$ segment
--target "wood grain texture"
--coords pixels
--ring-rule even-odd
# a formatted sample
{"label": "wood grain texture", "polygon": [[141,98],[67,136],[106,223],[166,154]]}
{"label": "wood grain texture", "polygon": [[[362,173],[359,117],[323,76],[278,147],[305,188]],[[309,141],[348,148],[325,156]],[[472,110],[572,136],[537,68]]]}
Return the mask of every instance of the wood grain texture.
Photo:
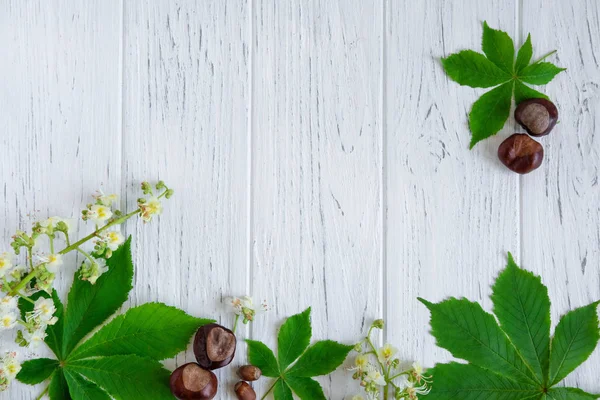
{"label": "wood grain texture", "polygon": [[[1,237],[6,247],[16,227],[28,227],[35,216],[75,215],[96,188],[123,193],[122,207],[135,208],[141,181],[162,179],[176,190],[159,221],[129,223],[124,230],[134,236],[135,288],[127,306],[158,300],[184,309],[195,316],[214,317],[227,326],[234,321],[221,302],[225,296],[251,294],[259,301],[266,300],[274,308],[239,330],[238,366],[245,361],[244,338],[251,337],[276,347],[276,331],[285,318],[313,306],[313,340],[332,338],[349,344],[358,340],[375,318],[385,317],[388,327],[384,340],[395,344],[404,359],[418,359],[428,366],[451,358],[429,335],[428,312],[415,300],[419,295],[435,302],[449,296],[464,296],[490,307],[490,286],[511,251],[523,266],[542,275],[553,299],[553,317],[600,298],[600,218],[598,178],[600,148],[595,132],[600,123],[600,5],[595,1],[525,0],[426,0],[415,2],[388,0],[204,0],[24,1],[0,0],[0,40],[6,57],[0,65],[0,150]],[[482,91],[460,86],[448,80],[439,63],[439,57],[466,48],[479,49],[483,19],[522,40],[531,31],[535,51],[560,50],[556,63],[569,69],[544,89],[560,108],[561,122],[550,136],[540,139],[547,154],[541,169],[519,179],[496,160],[497,145],[517,127],[510,123],[495,137],[469,151],[468,111]],[[361,390],[348,372],[342,369],[321,380],[328,398],[339,400]],[[599,351],[565,383],[598,393]],[[32,399],[41,389],[16,383],[0,400]],[[220,370],[220,399],[233,399],[234,368]],[[56,283],[64,295],[77,261],[73,257]],[[190,350],[165,364],[169,369],[194,359]],[[12,348],[12,334],[0,333],[1,349]],[[267,391],[268,379],[255,384],[259,395]]]}
{"label": "wood grain texture", "polygon": [[[381,207],[380,186],[381,158],[380,112],[381,29],[382,9],[379,1],[329,1],[291,1],[287,2],[255,1],[253,57],[252,168],[253,251],[252,282],[254,295],[273,302],[273,310],[261,316],[253,326],[253,338],[276,346],[276,329],[286,317],[300,312],[312,304],[313,339],[332,338],[353,344],[382,310],[381,271]],[[327,378],[320,379],[329,398],[340,399],[358,389],[347,385],[349,374],[341,369]],[[266,381],[258,384],[259,392],[264,392]]]}
{"label": "wood grain texture", "polygon": [[[79,211],[97,188],[118,192],[121,185],[120,151],[120,73],[121,13],[120,2],[99,1],[95,2],[52,1],[37,2],[2,1],[0,5],[0,41],[2,45],[3,60],[0,64],[0,116],[2,157],[0,163],[2,240],[0,251],[9,250],[10,238],[18,228],[29,229],[33,221],[55,215],[79,217]],[[56,280],[56,286],[64,300],[78,262],[75,257],[68,257]],[[42,385],[31,387],[16,383],[8,392],[0,393],[0,399],[33,399],[42,389]],[[14,332],[1,332],[0,341],[2,350],[16,347],[13,342]],[[28,358],[49,354],[43,346],[34,352],[24,352]],[[79,232],[90,231],[91,227],[79,223]]]}
{"label": "wood grain texture", "polygon": [[[137,268],[132,303],[137,304],[149,301],[161,301],[184,309],[192,315],[215,318],[225,325],[232,325],[231,314],[227,314],[221,302],[225,296],[246,294],[247,288],[246,260],[247,250],[247,122],[249,95],[248,88],[248,11],[246,1],[174,2],[127,2],[125,6],[124,68],[124,149],[123,164],[129,206],[134,208],[139,194],[140,179],[162,179],[176,190],[175,196],[165,203],[165,211],[160,220],[144,226],[140,223],[133,233],[136,238],[134,261]],[[224,369],[218,372],[222,393],[233,385],[233,369]],[[169,368],[195,360],[191,350],[166,363]],[[244,355],[245,347],[241,343],[237,353]]]}
{"label": "wood grain texture", "polygon": [[428,366],[449,359],[449,353],[436,347],[434,339],[429,335],[429,312],[415,299],[419,296],[432,301],[439,301],[448,296],[464,297],[481,302],[489,309],[489,285],[505,263],[506,251],[519,251],[518,178],[499,163],[495,153],[499,144],[510,132],[506,127],[497,136],[479,144],[471,152],[468,147],[470,138],[467,115],[472,104],[483,91],[460,86],[447,78],[439,62],[440,57],[464,49],[481,49],[482,20],[510,32],[515,32],[515,8],[504,1],[482,2],[474,0],[457,1],[424,1],[419,8],[408,2],[388,1],[386,5],[386,84],[385,125],[386,241],[386,318],[388,322],[387,340],[399,347],[402,359],[416,359]]}
{"label": "wood grain texture", "polygon": [[[552,317],[555,325],[560,316],[569,310],[600,300],[600,189],[598,185],[599,173],[600,142],[598,135],[600,118],[600,4],[594,0],[570,2],[533,0],[523,2],[523,23],[522,38],[531,33],[536,59],[551,50],[558,49],[558,54],[549,60],[568,69],[542,89],[558,106],[560,122],[549,136],[540,139],[545,151],[545,159],[541,169],[521,179],[522,201],[522,262],[524,266],[541,274],[549,289],[553,301]],[[596,394],[599,389],[597,376],[600,369],[600,351],[597,350],[585,364],[565,380],[565,384],[580,387]],[[537,16],[534,20],[528,16]]]}

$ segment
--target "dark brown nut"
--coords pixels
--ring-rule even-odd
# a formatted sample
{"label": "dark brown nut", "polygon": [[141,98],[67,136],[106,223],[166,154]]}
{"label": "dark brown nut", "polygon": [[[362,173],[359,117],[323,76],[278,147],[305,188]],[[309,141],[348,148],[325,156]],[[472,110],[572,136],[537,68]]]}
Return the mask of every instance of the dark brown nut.
{"label": "dark brown nut", "polygon": [[501,162],[509,169],[520,174],[526,174],[538,168],[542,162],[544,153],[542,145],[525,134],[517,134],[516,132],[499,145],[498,156]]}
{"label": "dark brown nut", "polygon": [[195,336],[193,349],[198,363],[204,368],[212,370],[223,367],[231,363],[235,355],[236,345],[236,338],[232,331],[218,324],[208,324],[199,328]]}
{"label": "dark brown nut", "polygon": [[516,120],[530,135],[538,137],[549,134],[555,125],[558,119],[558,111],[555,105],[547,99],[530,99],[522,102],[516,107],[514,115]]}
{"label": "dark brown nut", "polygon": [[170,386],[172,394],[179,400],[209,400],[214,398],[217,394],[218,382],[216,375],[212,372],[201,367],[195,363],[189,363],[179,367],[171,374],[170,381]]}
{"label": "dark brown nut", "polygon": [[237,383],[236,384],[234,388],[236,395],[239,400],[255,400],[256,398],[256,394],[252,387],[246,382],[242,381],[241,381]]}
{"label": "dark brown nut", "polygon": [[239,368],[237,373],[240,378],[246,381],[254,381],[258,380],[261,376],[262,375],[262,371],[258,367],[251,365],[246,365]]}

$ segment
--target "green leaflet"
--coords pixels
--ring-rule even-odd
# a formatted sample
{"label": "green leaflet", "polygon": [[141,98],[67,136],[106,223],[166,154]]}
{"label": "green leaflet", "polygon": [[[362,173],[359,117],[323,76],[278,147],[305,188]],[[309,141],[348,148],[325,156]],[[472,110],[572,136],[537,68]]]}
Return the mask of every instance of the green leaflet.
{"label": "green leaflet", "polygon": [[[50,378],[48,393],[52,400],[67,400],[144,399],[173,399],[168,384],[170,372],[163,367],[159,360],[171,357],[187,347],[191,336],[199,326],[214,321],[191,317],[180,310],[160,303],[149,303],[130,309],[123,315],[117,317],[96,332],[92,337],[76,346],[81,339],[110,316],[123,302],[131,288],[133,269],[129,240],[115,252],[109,260],[109,270],[100,277],[95,285],[79,280],[77,276],[69,294],[69,302],[64,310],[55,291],[53,297],[59,319],[58,323],[48,328],[47,342],[61,362],[49,359],[37,359],[26,362],[17,377],[23,383],[36,384]],[[32,308],[31,303],[23,302],[20,306],[22,314]],[[48,295],[35,293],[34,298]]]}
{"label": "green leaflet", "polygon": [[472,138],[470,148],[472,148],[480,141],[495,134],[502,129],[510,113],[513,89],[513,82],[511,81],[497,87],[481,96],[473,105],[472,109],[469,115],[469,123],[472,134]]}
{"label": "green leaflet", "polygon": [[438,364],[428,372],[433,375],[435,379],[430,396],[435,399],[444,400],[456,399],[467,400],[478,400],[482,399],[491,400],[510,400],[541,396],[541,389],[532,385],[522,384],[471,364],[448,363],[450,364]]}
{"label": "green leaflet", "polygon": [[507,72],[503,71],[481,54],[470,50],[465,50],[458,53],[454,54],[442,59],[442,63],[448,75],[459,84],[476,88],[485,88],[492,87],[505,82],[511,79],[511,75]]}
{"label": "green leaflet", "polygon": [[87,380],[80,375],[65,368],[64,373],[65,377],[70,390],[74,398],[78,399],[93,400],[110,400],[110,397],[104,391],[91,381]]}
{"label": "green leaflet", "polygon": [[513,71],[514,55],[514,45],[512,40],[508,34],[502,31],[491,29],[485,20],[483,26],[482,48],[487,58],[493,63],[508,74],[512,75]]}
{"label": "green leaflet", "polygon": [[514,71],[518,73],[519,72],[528,65],[531,60],[533,52],[531,41],[531,36],[529,33],[525,42],[521,47],[518,52],[516,61]]}
{"label": "green leaflet", "polygon": [[169,400],[173,399],[169,386],[169,380],[170,372],[163,368],[159,362],[146,358],[133,355],[125,355],[123,356],[114,356],[73,361],[66,368],[69,372],[81,374],[102,388],[117,400],[133,400],[162,399]]}
{"label": "green leaflet", "polygon": [[69,360],[80,359],[95,356],[106,356],[126,354],[133,354],[159,360],[173,357],[187,347],[188,340],[200,326],[214,322],[213,320],[203,320],[189,316],[181,310],[158,303],[148,303],[131,309],[124,314],[117,317],[105,326],[79,347],[69,356]]}
{"label": "green leaflet", "polygon": [[591,400],[600,398],[600,396],[587,393],[579,389],[573,388],[554,388],[549,391],[548,395],[549,399],[558,400]]}
{"label": "green leaflet", "polygon": [[549,83],[557,74],[565,70],[564,68],[560,68],[548,62],[542,62],[533,64],[525,68],[520,71],[518,77],[524,82],[537,85],[541,85]]}
{"label": "green leaflet", "polygon": [[547,383],[548,377],[550,342],[550,301],[547,288],[543,285],[540,278],[527,271],[520,269],[515,263],[511,254],[508,253],[508,265],[496,280],[491,297],[494,305],[494,312],[500,323],[502,328],[514,345],[518,348],[523,359],[532,368],[538,383]]}
{"label": "green leaflet", "polygon": [[596,347],[600,338],[599,323],[597,311],[597,307],[600,302],[596,302],[584,307],[579,308],[568,313],[562,317],[555,330],[555,334],[552,340],[551,346],[550,369],[550,381],[552,385],[559,382],[588,358]]}
{"label": "green leaflet", "polygon": [[21,371],[18,373],[17,378],[20,382],[32,385],[40,383],[49,378],[59,365],[58,361],[56,360],[45,358],[29,360],[23,363]]}
{"label": "green leaflet", "polygon": [[74,281],[68,295],[68,306],[65,316],[63,355],[68,355],[85,335],[112,315],[125,302],[132,287],[133,265],[131,258],[131,237],[121,247],[114,252],[111,258],[107,260],[108,271],[101,275],[97,282],[93,285],[78,278],[78,272],[75,273]]}
{"label": "green leaflet", "polygon": [[309,308],[302,313],[293,316],[287,319],[285,323],[280,328],[278,336],[278,344],[279,366],[281,370],[285,370],[290,364],[300,356],[309,345],[312,334],[310,315],[311,309]]}
{"label": "green leaflet", "polygon": [[467,360],[471,364],[439,364],[429,371],[434,383],[427,400],[477,400],[481,399],[498,400],[580,400],[595,399],[600,397],[574,388],[554,388],[564,377],[587,359],[599,342],[600,336],[597,308],[599,302],[571,311],[563,317],[556,328],[554,337],[550,341],[550,301],[547,288],[543,285],[540,278],[518,266],[509,252],[507,266],[499,275],[493,287],[492,299],[495,316],[484,311],[479,304],[463,299],[451,298],[436,304],[420,299],[431,311],[431,331],[439,346],[449,350],[455,357]]}
{"label": "green leaflet", "polygon": [[68,386],[62,369],[57,369],[53,374],[50,382],[48,390],[48,394],[51,400],[71,400],[72,398],[70,394]]}
{"label": "green leaflet", "polygon": [[310,307],[302,313],[289,317],[280,329],[278,336],[278,361],[274,354],[266,345],[259,341],[247,340],[248,348],[248,356],[250,363],[260,368],[265,376],[277,378],[272,389],[275,400],[285,400],[293,398],[292,391],[301,399],[314,400],[326,398],[319,383],[310,377],[329,374],[341,365],[353,347],[345,345],[329,340],[319,341],[309,347],[311,335]]}
{"label": "green leaflet", "polygon": [[544,95],[524,85],[523,82],[534,84],[545,84],[551,81],[555,75],[565,70],[550,63],[538,61],[529,65],[533,53],[530,34],[519,50],[515,61],[514,44],[508,33],[493,29],[483,22],[482,48],[485,55],[471,50],[464,50],[441,59],[443,67],[448,76],[457,83],[475,88],[495,88],[484,94],[475,102],[469,115],[469,123],[472,134],[470,149],[480,141],[494,135],[503,128],[509,115],[514,91],[515,102],[519,103],[525,99],[545,97]]}
{"label": "green leaflet", "polygon": [[437,345],[450,351],[454,357],[464,359],[482,368],[488,369],[507,378],[532,384],[536,383],[531,373],[496,322],[494,316],[484,311],[479,304],[465,299],[452,298],[437,304],[430,303],[422,299],[418,299],[428,307],[431,313],[431,320],[432,334],[437,338]]}

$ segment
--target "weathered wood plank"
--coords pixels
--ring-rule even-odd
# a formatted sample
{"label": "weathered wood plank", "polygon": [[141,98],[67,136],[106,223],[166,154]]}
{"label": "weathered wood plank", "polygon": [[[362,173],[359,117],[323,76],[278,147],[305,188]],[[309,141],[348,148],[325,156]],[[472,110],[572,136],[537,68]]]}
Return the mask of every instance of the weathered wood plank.
{"label": "weathered wood plank", "polygon": [[[0,160],[0,201],[3,205],[0,251],[9,250],[10,238],[17,228],[29,229],[34,220],[56,215],[79,219],[79,213],[96,189],[119,192],[121,184],[120,151],[121,127],[120,85],[121,1],[74,2],[70,1],[49,1],[39,2],[1,1],[0,6],[0,39],[3,56],[0,66],[0,116],[2,156]],[[55,285],[64,298],[78,264],[74,256],[67,257]],[[0,393],[0,399],[32,399],[43,390],[43,386],[33,387],[15,383],[8,392]],[[0,333],[1,349],[18,348],[13,343],[14,331]],[[27,350],[18,350],[22,358],[49,354],[44,347],[33,353]],[[78,222],[79,232],[91,231],[93,227]]]}
{"label": "weathered wood plank", "polygon": [[496,136],[478,144],[472,152],[468,149],[470,138],[467,115],[473,103],[483,91],[460,86],[447,78],[440,64],[440,57],[465,49],[481,50],[482,23],[484,19],[492,26],[515,34],[515,8],[513,2],[463,0],[459,1],[424,1],[420,3],[391,1],[386,2],[386,88],[385,125],[386,241],[387,340],[399,347],[402,359],[416,359],[428,366],[449,359],[449,354],[435,346],[435,340],[429,334],[429,313],[417,300],[418,295],[436,302],[448,296],[464,296],[472,300],[482,301],[489,308],[489,286],[506,261],[506,251],[519,251],[518,177],[503,167],[496,158],[497,146],[513,129],[509,125]]}
{"label": "weathered wood plank", "polygon": [[[361,336],[373,316],[381,314],[381,216],[380,177],[381,167],[380,104],[381,36],[382,3],[378,1],[301,1],[277,2],[256,0],[254,13],[252,145],[253,189],[252,207],[253,215],[252,283],[254,296],[273,302],[273,310],[259,317],[252,330],[253,338],[262,340],[272,346],[276,345],[276,329],[286,317],[313,306],[313,339],[332,338],[351,343]],[[340,399],[357,389],[348,385],[349,373],[341,370],[322,380],[327,398]],[[258,384],[260,393],[264,393],[268,381]]]}
{"label": "weathered wood plank", "polygon": [[[137,304],[148,301],[160,301],[183,308],[193,315],[218,318],[226,326],[234,322],[221,304],[222,296],[245,293],[247,288],[247,130],[249,94],[248,87],[248,8],[246,1],[148,2],[126,2],[125,13],[123,169],[125,173],[129,206],[134,207],[139,194],[138,183],[143,179],[162,179],[175,189],[175,196],[166,203],[160,222],[138,227],[133,233],[136,238],[135,260],[137,271],[132,301]],[[222,393],[233,384],[233,368],[219,372]],[[194,360],[191,350],[166,364],[170,367]],[[242,343],[238,353],[246,353]]]}
{"label": "weathered wood plank", "polygon": [[[522,39],[531,32],[535,59],[556,48],[559,52],[548,60],[568,69],[542,89],[558,107],[560,122],[548,136],[538,139],[545,149],[545,160],[540,170],[522,178],[522,261],[524,266],[540,273],[548,286],[553,303],[552,319],[555,325],[566,311],[600,299],[600,189],[598,185],[600,146],[598,131],[600,123],[600,4],[593,0],[571,2],[530,0],[523,2],[522,16],[523,20]],[[564,381],[568,385],[575,385],[594,393],[598,392],[598,371],[600,367],[600,351],[596,351],[588,362]]]}

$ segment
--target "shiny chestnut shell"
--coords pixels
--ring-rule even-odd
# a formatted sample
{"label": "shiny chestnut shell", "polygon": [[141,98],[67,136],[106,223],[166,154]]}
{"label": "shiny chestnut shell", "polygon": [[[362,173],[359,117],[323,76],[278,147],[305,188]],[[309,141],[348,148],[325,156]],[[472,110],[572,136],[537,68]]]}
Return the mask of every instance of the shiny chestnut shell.
{"label": "shiny chestnut shell", "polygon": [[200,327],[195,336],[193,348],[198,364],[204,368],[212,370],[221,368],[231,363],[235,355],[236,345],[237,339],[232,331],[220,325],[213,323]]}
{"label": "shiny chestnut shell", "polygon": [[208,400],[212,399],[216,396],[218,387],[218,381],[216,375],[211,371],[205,369],[195,363],[189,363],[181,366],[172,373],[170,379],[170,388],[173,395],[180,400]]}
{"label": "shiny chestnut shell", "polygon": [[254,390],[247,382],[241,381],[235,385],[234,390],[238,399],[239,400],[256,400],[256,394]]}
{"label": "shiny chestnut shell", "polygon": [[542,164],[544,152],[541,144],[532,139],[527,134],[519,134],[515,133],[508,138],[499,146],[498,153],[498,157],[505,166],[515,172],[522,174],[528,173],[536,169]]}
{"label": "shiny chestnut shell", "polygon": [[531,135],[537,137],[544,136],[550,133],[556,124],[558,119],[558,111],[555,105],[547,99],[540,98],[538,99],[531,99],[523,101],[516,107],[514,114],[515,120]]}

